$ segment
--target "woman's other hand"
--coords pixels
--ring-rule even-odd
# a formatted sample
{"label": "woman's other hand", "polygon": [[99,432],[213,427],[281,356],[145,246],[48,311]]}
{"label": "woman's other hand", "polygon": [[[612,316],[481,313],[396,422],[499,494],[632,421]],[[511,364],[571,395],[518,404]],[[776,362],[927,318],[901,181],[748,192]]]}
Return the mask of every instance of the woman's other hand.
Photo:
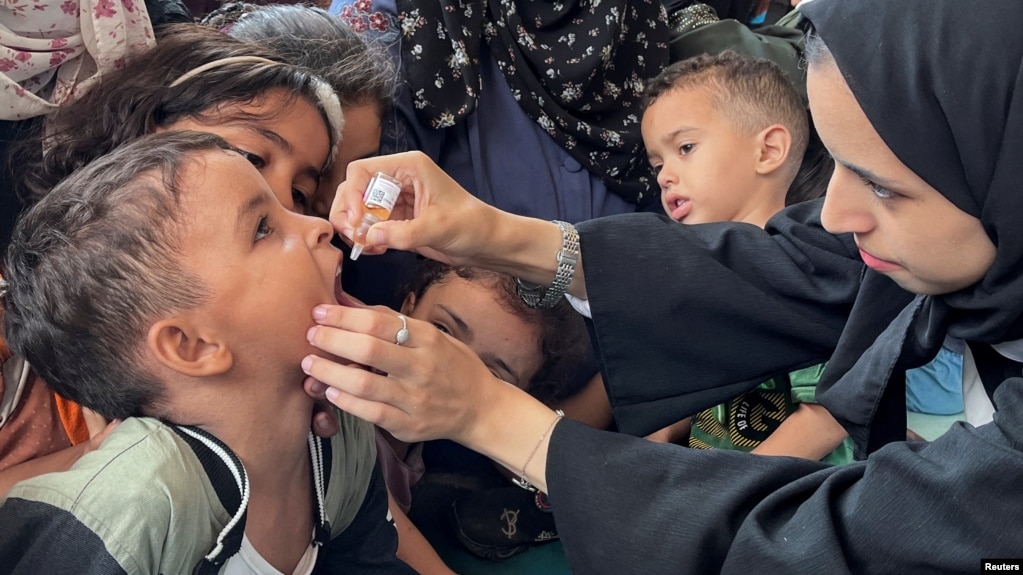
{"label": "woman's other hand", "polygon": [[[471,349],[425,322],[405,318],[404,322],[391,310],[350,308],[341,306],[320,306],[313,312],[318,325],[309,330],[309,342],[330,356],[370,367],[370,371],[314,355],[307,356],[302,365],[307,374],[306,389],[315,395],[321,392],[340,408],[387,430],[397,438],[407,442],[443,438],[450,439],[489,457],[542,490],[546,490],[546,457],[551,432],[561,417],[522,390],[495,377]],[[398,345],[398,333],[405,327],[409,332]]]}
{"label": "woman's other hand", "polygon": [[494,387],[511,385],[496,379],[472,350],[427,323],[407,318],[408,339],[402,346],[395,343],[397,333],[403,325],[396,313],[385,308],[352,308],[340,306],[320,306],[314,313],[318,323],[309,333],[309,342],[331,355],[360,365],[347,365],[317,356],[308,356],[302,366],[313,380],[307,381],[306,388],[314,395],[321,392],[334,404],[346,411],[386,429],[399,439],[409,442],[440,438],[462,441],[470,436],[476,412],[487,403],[488,392]]}

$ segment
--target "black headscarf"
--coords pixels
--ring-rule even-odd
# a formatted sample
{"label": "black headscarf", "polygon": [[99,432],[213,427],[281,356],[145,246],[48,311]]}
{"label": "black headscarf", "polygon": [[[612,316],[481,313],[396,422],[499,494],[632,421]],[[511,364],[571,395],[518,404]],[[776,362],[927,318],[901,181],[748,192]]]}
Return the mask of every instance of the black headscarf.
{"label": "black headscarf", "polygon": [[1023,65],[1023,38],[1017,27],[1023,19],[1023,1],[1011,0],[814,0],[800,8],[831,52],[841,72],[875,130],[902,162],[966,213],[979,218],[998,250],[994,265],[976,285],[944,296],[918,297],[901,310],[880,300],[896,293],[892,283],[869,271],[847,327],[817,396],[868,450],[905,433],[903,369],[925,363],[936,351],[946,333],[973,342],[990,344],[1023,339]]}
{"label": "black headscarf", "polygon": [[558,2],[527,0],[490,0],[486,2],[451,0],[428,2],[397,0],[403,36],[401,45],[406,77],[412,91],[421,123],[438,129],[453,125],[474,110],[480,89],[479,62],[482,47],[486,45],[523,110],[589,171],[599,176],[612,191],[634,204],[657,190],[644,157],[639,127],[644,81],[658,74],[668,62],[668,26],[662,2],[654,0],[565,0]]}

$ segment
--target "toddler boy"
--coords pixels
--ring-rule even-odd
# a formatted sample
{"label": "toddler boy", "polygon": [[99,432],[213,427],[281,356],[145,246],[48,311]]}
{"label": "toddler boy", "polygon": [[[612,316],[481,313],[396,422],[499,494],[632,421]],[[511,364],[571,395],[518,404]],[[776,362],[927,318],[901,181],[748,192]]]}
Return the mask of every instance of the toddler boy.
{"label": "toddler boy", "polygon": [[332,229],[327,221],[291,213],[278,202],[257,169],[216,135],[192,132],[168,132],[139,139],[86,166],[61,183],[20,220],[7,255],[4,329],[11,347],[35,366],[56,392],[111,419],[123,419],[98,449],[82,457],[69,471],[39,476],[15,485],[0,506],[0,565],[16,573],[309,573],[320,567],[347,573],[412,573],[395,555],[396,533],[388,519],[386,491],[377,469],[372,426],[338,411],[339,433],[324,441],[309,432],[314,401],[303,391],[300,360],[312,350],[306,338],[314,305],[336,302],[340,252],[331,246]]}
{"label": "toddler boy", "polygon": [[645,110],[642,121],[642,133],[649,161],[657,174],[663,209],[673,219],[687,224],[725,221],[745,221],[762,227],[769,218],[784,207],[786,194],[799,169],[809,138],[808,114],[798,94],[779,66],[769,61],[727,51],[717,55],[701,55],[674,63],[648,83],[645,95]]}
{"label": "toddler boy", "polygon": [[[717,55],[701,55],[674,63],[647,84],[642,132],[650,163],[657,173],[663,209],[674,220],[687,224],[728,221],[749,223],[761,227],[786,205],[786,195],[800,168],[809,137],[809,116],[799,95],[780,67],[772,62],[727,51]],[[651,438],[672,440],[689,430],[689,447],[735,449],[770,455],[787,455],[838,463],[852,461],[852,450],[845,431],[815,399],[815,388],[824,366],[815,366],[773,378],[729,402],[701,412],[691,420],[656,433]]]}

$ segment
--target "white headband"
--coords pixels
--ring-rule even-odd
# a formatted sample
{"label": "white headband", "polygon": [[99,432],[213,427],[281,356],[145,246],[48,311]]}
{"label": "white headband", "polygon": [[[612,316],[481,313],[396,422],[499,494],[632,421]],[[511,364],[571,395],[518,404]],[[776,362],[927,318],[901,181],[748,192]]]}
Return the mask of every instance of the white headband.
{"label": "white headband", "polygon": [[279,65],[282,63],[256,56],[233,56],[215,60],[199,66],[181,75],[168,86],[174,87],[179,85],[201,73],[216,68],[235,63],[250,62],[271,65]]}
{"label": "white headband", "polygon": [[[340,102],[334,90],[324,81],[314,74],[313,79],[313,87],[319,104],[327,119],[332,144],[326,165],[332,164],[337,154],[340,144],[344,120]],[[269,65],[282,65],[283,63],[256,56],[235,56],[218,59],[207,63],[186,72],[173,81],[168,87],[175,87],[206,71],[235,63],[243,63],[248,62]]]}
{"label": "white headband", "polygon": [[339,99],[336,93],[328,83],[317,76],[313,76],[314,89],[322,109],[328,121],[332,144],[326,165],[331,166],[335,160],[341,144],[344,119]]}

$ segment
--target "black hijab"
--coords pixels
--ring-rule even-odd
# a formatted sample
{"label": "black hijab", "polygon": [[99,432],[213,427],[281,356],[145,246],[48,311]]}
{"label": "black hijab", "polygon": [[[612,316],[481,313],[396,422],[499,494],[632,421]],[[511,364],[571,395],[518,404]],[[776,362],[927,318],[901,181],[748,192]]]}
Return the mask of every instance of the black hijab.
{"label": "black hijab", "polygon": [[1023,65],[1023,37],[1017,30],[1023,18],[1023,1],[1007,0],[814,0],[800,8],[831,52],[843,76],[876,131],[902,162],[966,213],[979,218],[998,250],[993,266],[976,285],[944,296],[918,297],[899,310],[905,297],[897,297],[897,288],[879,274],[868,272],[848,325],[818,391],[818,397],[850,431],[861,447],[871,449],[905,434],[904,369],[925,363],[935,354],[946,332],[971,342],[990,344],[1023,339]]}

